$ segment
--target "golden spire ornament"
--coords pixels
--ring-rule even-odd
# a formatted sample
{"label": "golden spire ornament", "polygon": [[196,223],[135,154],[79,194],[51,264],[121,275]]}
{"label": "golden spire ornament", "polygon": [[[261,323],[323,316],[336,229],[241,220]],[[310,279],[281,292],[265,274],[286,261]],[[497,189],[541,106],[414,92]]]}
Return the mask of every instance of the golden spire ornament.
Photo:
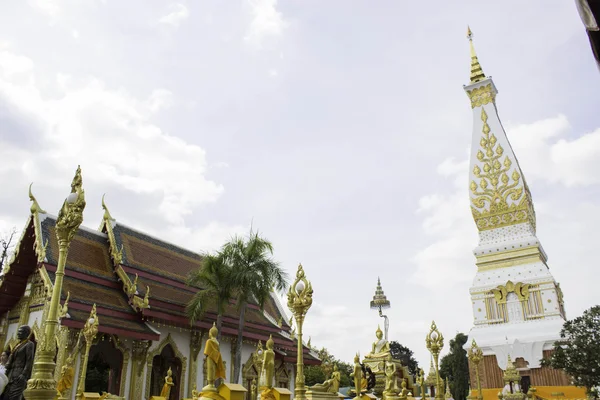
{"label": "golden spire ornament", "polygon": [[58,322],[63,280],[65,273],[65,267],[70,243],[83,220],[83,212],[86,204],[84,191],[82,187],[82,181],[81,170],[79,165],[71,184],[71,192],[65,200],[56,220],[55,231],[58,240],[59,254],[53,289],[50,301],[49,310],[44,325],[44,330],[39,341],[31,377],[27,384],[27,388],[23,394],[26,400],[53,400],[56,396],[56,389],[57,383],[54,377],[56,349],[55,343],[58,326]]}
{"label": "golden spire ornament", "polygon": [[471,65],[470,82],[475,83],[480,81],[486,78],[486,77],[478,60],[474,47],[472,39],[473,34],[469,26],[467,32],[467,36],[470,45]]}

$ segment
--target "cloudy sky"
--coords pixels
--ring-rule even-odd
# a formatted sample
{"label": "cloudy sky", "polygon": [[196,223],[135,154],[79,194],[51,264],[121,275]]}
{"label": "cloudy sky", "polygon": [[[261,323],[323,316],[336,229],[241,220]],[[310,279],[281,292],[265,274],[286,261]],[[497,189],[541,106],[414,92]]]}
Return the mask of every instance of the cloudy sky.
{"label": "cloudy sky", "polygon": [[570,318],[599,302],[596,253],[600,223],[600,164],[599,75],[573,1],[531,0],[428,2],[321,0],[88,1],[34,0],[3,2],[0,21],[0,230],[23,226],[28,214],[27,186],[31,181],[41,206],[55,215],[67,193],[76,166],[81,163],[88,203],[84,225],[97,229],[102,213],[100,203],[103,192],[116,220],[197,251],[213,250],[234,232],[246,232],[251,223],[275,243],[276,256],[291,274],[301,261],[316,291],[305,329],[313,344],[329,348],[335,355],[349,361],[355,352],[367,353],[380,317],[368,308],[379,275],[390,302],[390,338],[411,347],[421,363],[429,363],[423,339],[433,318],[447,338],[470,329],[472,320],[468,290],[476,269],[472,252],[478,238],[469,210],[467,160],[471,137],[471,108],[462,86],[468,82],[470,60],[465,32],[470,23],[483,70],[493,77],[499,90],[498,107],[534,197],[538,220],[538,235],[548,253],[551,271],[562,285]]}

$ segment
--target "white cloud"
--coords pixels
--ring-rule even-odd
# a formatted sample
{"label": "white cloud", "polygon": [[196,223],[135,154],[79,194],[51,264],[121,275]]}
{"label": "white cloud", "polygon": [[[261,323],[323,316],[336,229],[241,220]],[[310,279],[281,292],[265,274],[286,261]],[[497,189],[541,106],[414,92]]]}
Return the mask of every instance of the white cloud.
{"label": "white cloud", "polygon": [[30,6],[38,11],[43,13],[51,17],[57,17],[60,12],[59,0],[30,0],[29,2]]}
{"label": "white cloud", "polygon": [[[39,86],[50,86],[54,82],[42,82],[38,85],[33,61],[27,57],[6,52],[0,52],[0,101],[8,105],[13,120],[28,120],[34,132],[25,132],[0,139],[0,175],[5,182],[15,173],[25,174],[28,180],[43,181],[46,186],[65,188],[64,176],[71,176],[75,166],[81,163],[87,184],[115,185],[121,190],[146,197],[157,202],[158,218],[163,219],[176,237],[184,231],[189,238],[195,235],[185,224],[185,218],[198,205],[215,202],[224,190],[222,186],[206,178],[207,164],[205,151],[200,147],[165,132],[151,121],[153,114],[171,101],[171,93],[162,89],[155,90],[148,100],[139,100],[122,90],[112,90],[96,78],[75,81],[65,74],[58,75],[55,82],[61,93],[46,97]],[[226,227],[210,225],[207,231],[221,233]],[[23,144],[20,139],[27,136],[35,138],[35,144]]]}
{"label": "white cloud", "polygon": [[177,27],[185,20],[189,17],[189,12],[188,8],[184,5],[180,3],[176,3],[171,5],[169,14],[165,15],[159,19],[159,23],[173,26]]}
{"label": "white cloud", "polygon": [[269,38],[276,38],[280,36],[287,24],[281,12],[277,10],[277,0],[247,0],[250,7],[252,18],[244,39],[248,43],[254,47],[261,48],[265,40]]}
{"label": "white cloud", "polygon": [[570,124],[564,114],[527,124],[523,124],[507,127],[507,133],[514,147],[518,148],[517,156],[528,180],[542,180],[552,183],[561,183],[568,187],[577,186],[585,186],[600,183],[600,175],[596,173],[600,168],[600,129],[582,135],[574,139],[569,140],[564,137],[571,132]]}

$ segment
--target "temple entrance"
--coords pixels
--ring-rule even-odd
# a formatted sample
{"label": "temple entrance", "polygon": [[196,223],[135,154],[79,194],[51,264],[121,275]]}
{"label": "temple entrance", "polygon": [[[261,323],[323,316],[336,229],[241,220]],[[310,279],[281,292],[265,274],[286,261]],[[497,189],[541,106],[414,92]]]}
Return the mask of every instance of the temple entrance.
{"label": "temple entrance", "polygon": [[[244,385],[248,391],[246,392],[245,397],[246,400],[255,400],[256,398],[252,398],[252,394],[251,390],[252,386],[252,381],[255,380],[256,387],[258,393],[259,372],[254,364],[251,364],[248,369],[244,368],[243,373],[243,377]],[[255,392],[255,397],[257,394]]]}
{"label": "temple entrance", "polygon": [[277,387],[289,389],[289,375],[287,369],[286,369],[283,361],[281,361],[281,363],[275,375],[276,375],[276,383]]}
{"label": "temple entrance", "polygon": [[152,363],[151,381],[150,392],[150,396],[159,396],[165,383],[165,378],[167,375],[168,369],[171,367],[173,383],[168,400],[176,400],[180,399],[179,391],[180,389],[182,365],[180,359],[176,357],[175,351],[169,343],[162,350],[159,355],[154,356]]}
{"label": "temple entrance", "polygon": [[530,376],[522,376],[521,381],[521,388],[524,394],[528,392],[531,385],[531,383]]}
{"label": "temple entrance", "polygon": [[120,390],[120,382],[123,358],[121,351],[116,348],[111,340],[103,340],[101,339],[90,348],[85,384],[85,392],[95,392],[100,393],[105,392],[118,395]]}

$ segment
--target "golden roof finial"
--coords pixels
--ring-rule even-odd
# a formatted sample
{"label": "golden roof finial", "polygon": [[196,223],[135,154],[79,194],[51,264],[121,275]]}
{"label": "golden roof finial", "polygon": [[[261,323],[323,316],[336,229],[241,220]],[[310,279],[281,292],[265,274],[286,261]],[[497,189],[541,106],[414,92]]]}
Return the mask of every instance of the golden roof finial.
{"label": "golden roof finial", "polygon": [[30,210],[32,214],[36,213],[40,213],[45,214],[46,212],[40,206],[36,199],[32,193],[32,188],[33,182],[32,182],[29,187],[29,197],[31,202],[32,200],[32,206],[31,204]]}
{"label": "golden roof finial", "polygon": [[111,215],[105,203],[105,194],[103,194],[102,197],[101,206],[102,204],[102,209],[104,210],[104,214],[103,219],[106,220],[114,220]]}
{"label": "golden roof finial", "polygon": [[471,65],[470,83],[475,83],[485,79],[485,75],[479,62],[474,47],[472,39],[473,34],[468,25],[467,36],[470,45]]}

